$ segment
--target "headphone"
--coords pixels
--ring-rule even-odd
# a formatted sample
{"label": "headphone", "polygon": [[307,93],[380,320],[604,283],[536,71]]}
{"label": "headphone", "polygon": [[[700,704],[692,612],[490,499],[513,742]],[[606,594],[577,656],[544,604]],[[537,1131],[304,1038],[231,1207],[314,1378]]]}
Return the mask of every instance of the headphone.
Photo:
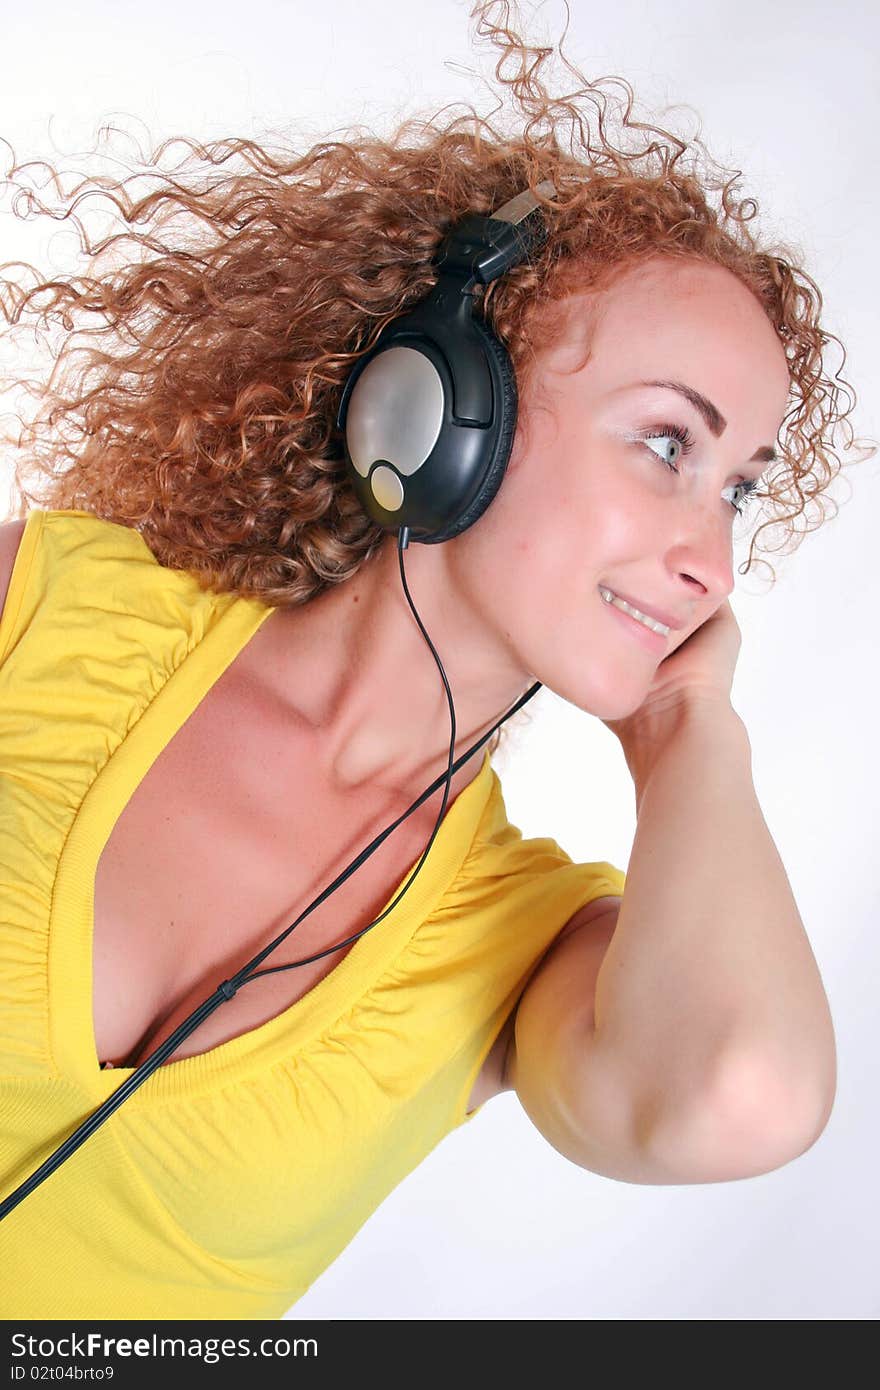
{"label": "headphone", "polygon": [[[455,707],[443,666],[415,608],[406,581],[402,556],[410,540],[436,545],[462,533],[482,516],[500,487],[512,449],[518,402],[514,370],[505,347],[474,309],[474,288],[491,283],[547,239],[538,197],[527,188],[489,217],[468,213],[444,238],[432,262],[439,271],[435,287],[420,303],[385,326],[373,347],[356,362],[344,385],[335,422],[345,444],[346,473],[366,513],[380,528],[397,535],[401,580],[413,614],[438,665],[450,705],[451,733],[448,767],[399,818],[378,835],[285,931],[217,989],[16,1189],[0,1203],[1,1220],[57,1168],[139,1087],[215,1009],[255,978],[304,965],[352,943],[386,916],[409,888],[424,863],[445,814],[451,778],[542,686],[537,681],[498,722],[455,762]],[[430,839],[407,883],[379,917],[346,940],[295,963],[254,970],[303,920],[342,884],[442,784],[445,794]],[[556,189],[547,179],[535,191],[550,197]]]}
{"label": "headphone", "polygon": [[[446,235],[433,261],[439,272],[436,286],[417,306],[388,324],[371,350],[360,359],[345,383],[337,416],[337,428],[345,432],[348,477],[366,513],[383,529],[396,532],[405,526],[413,539],[434,545],[458,535],[477,521],[498,491],[509,459],[516,425],[518,398],[514,371],[507,350],[483,319],[474,314],[474,289],[491,283],[546,239],[546,227],[534,214],[541,204],[527,189],[489,217],[470,213]],[[549,180],[537,186],[541,194],[556,192]]]}

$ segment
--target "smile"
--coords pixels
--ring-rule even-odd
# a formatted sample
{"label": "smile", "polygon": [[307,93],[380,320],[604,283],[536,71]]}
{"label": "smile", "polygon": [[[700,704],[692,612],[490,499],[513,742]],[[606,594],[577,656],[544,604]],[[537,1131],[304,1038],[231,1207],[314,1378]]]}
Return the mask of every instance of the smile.
{"label": "smile", "polygon": [[668,630],[663,625],[642,617],[638,612],[612,594],[610,598],[605,598],[611,591],[600,589],[603,601],[603,606],[613,614],[615,620],[622,624],[634,639],[654,653],[666,655]]}
{"label": "smile", "polygon": [[666,637],[670,634],[670,628],[644,614],[608,589],[600,587],[599,591],[605,602],[619,608],[630,615],[653,631]]}

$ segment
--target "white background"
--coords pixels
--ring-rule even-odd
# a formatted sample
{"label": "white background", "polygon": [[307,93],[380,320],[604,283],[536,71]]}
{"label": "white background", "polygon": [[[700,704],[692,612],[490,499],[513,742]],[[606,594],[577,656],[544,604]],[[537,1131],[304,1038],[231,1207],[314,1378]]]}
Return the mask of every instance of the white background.
{"label": "white background", "polygon": [[[759,802],[782,857],[828,993],[836,1028],[839,1074],[834,1115],[816,1146],[781,1170],[739,1182],[675,1187],[630,1186],[581,1169],[559,1155],[532,1126],[512,1092],[493,1100],[473,1123],[449,1137],[391,1195],[290,1315],[336,1319],[866,1319],[880,1314],[876,1267],[880,1220],[876,1189],[878,1058],[874,996],[880,976],[877,870],[877,577],[874,523],[880,513],[880,461],[855,466],[833,489],[841,512],[788,559],[774,559],[779,581],[772,592],[755,575],[738,579],[732,603],[744,636],[733,700],[749,731]],[[20,157],[43,155],[55,162],[92,146],[98,128],[111,119],[156,140],[175,134],[282,138],[294,122],[298,149],[357,121],[383,133],[402,116],[470,99],[487,115],[495,100],[476,74],[491,79],[492,51],[473,44],[468,0],[305,3],[154,0],[149,7],[44,0],[35,19],[23,6],[4,18],[4,51],[27,56],[5,66],[0,92],[0,131]],[[714,157],[746,172],[743,189],[759,200],[759,228],[801,248],[825,298],[824,324],[847,345],[845,376],[858,391],[857,433],[879,438],[876,133],[880,123],[875,57],[880,41],[880,12],[858,0],[722,4],[715,0],[617,0],[612,7],[573,0],[566,54],[590,77],[618,73],[633,83],[642,110],[657,116],[669,103],[693,109],[666,113],[659,124],[702,133]],[[495,758],[510,818],[527,835],[553,835],[576,860],[606,859],[626,869],[635,827],[633,790],[617,741],[603,725],[545,691],[530,705],[533,715]],[[54,256],[66,231],[16,222],[5,207],[0,216],[0,260]],[[530,37],[553,41],[564,27],[565,8],[554,1],[521,9]],[[730,873],[749,872],[730,844]],[[9,458],[0,461],[0,484],[10,477]]]}

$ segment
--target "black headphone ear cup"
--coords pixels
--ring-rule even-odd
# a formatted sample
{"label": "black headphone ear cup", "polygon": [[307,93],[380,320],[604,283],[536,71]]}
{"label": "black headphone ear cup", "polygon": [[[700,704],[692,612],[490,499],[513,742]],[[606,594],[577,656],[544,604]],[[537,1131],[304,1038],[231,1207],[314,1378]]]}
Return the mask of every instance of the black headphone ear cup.
{"label": "black headphone ear cup", "polygon": [[426,539],[426,543],[438,543],[451,539],[473,525],[488,507],[500,488],[508,463],[515,434],[518,409],[518,395],[515,373],[507,350],[495,335],[474,318],[473,323],[478,329],[487,354],[491,354],[497,366],[501,389],[500,408],[497,429],[497,445],[495,455],[479,490],[465,511],[441,531]]}

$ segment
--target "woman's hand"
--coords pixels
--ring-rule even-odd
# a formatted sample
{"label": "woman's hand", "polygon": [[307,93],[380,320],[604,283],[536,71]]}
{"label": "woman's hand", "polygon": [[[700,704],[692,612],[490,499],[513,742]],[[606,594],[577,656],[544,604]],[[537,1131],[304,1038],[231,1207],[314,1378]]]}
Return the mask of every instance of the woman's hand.
{"label": "woman's hand", "polygon": [[730,710],[733,677],[741,645],[741,632],[729,601],[725,600],[718,609],[660,662],[653,681],[641,706],[623,719],[602,721],[623,742],[634,739],[656,741],[674,727],[680,716],[697,705],[716,705]]}

